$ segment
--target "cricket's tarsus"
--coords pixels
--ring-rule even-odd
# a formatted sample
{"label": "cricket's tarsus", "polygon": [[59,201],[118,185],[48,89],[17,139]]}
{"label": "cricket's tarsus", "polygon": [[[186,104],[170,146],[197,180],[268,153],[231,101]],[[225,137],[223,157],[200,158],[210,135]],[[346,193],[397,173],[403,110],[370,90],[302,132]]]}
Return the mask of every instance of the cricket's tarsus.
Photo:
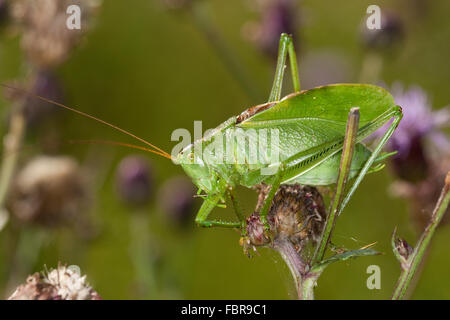
{"label": "cricket's tarsus", "polygon": [[[44,97],[40,96],[21,88],[17,88],[6,84],[0,83],[0,87],[1,86],[10,90],[13,90],[38,99],[43,101],[57,106],[71,111],[96,121],[108,126],[129,136],[155,149],[153,150],[148,148],[140,147],[124,143],[108,141],[106,144],[114,144],[118,145],[125,146],[150,152],[160,155],[169,159],[171,159],[170,154],[152,144],[144,139],[139,137],[132,133],[108,122],[86,113],[73,108],[67,106],[63,104]],[[102,142],[98,141],[91,140],[90,143],[105,143],[105,141]]]}

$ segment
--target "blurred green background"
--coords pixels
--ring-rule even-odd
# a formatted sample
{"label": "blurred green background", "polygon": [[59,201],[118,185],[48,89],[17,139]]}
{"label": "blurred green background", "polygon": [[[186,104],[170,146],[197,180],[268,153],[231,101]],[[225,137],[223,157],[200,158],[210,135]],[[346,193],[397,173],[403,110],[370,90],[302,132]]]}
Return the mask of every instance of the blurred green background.
{"label": "blurred green background", "polygon": [[[172,131],[177,128],[193,129],[193,120],[202,120],[204,129],[211,128],[248,107],[264,102],[269,95],[275,62],[242,36],[242,28],[247,22],[258,18],[247,2],[239,0],[213,0],[203,5],[212,23],[244,66],[257,91],[258,100],[249,96],[225,65],[189,15],[165,9],[161,2],[146,0],[122,1],[103,1],[92,28],[67,62],[56,71],[64,86],[66,103],[131,131],[168,151],[177,143],[169,141]],[[148,206],[138,213],[121,203],[117,196],[114,180],[115,167],[122,157],[135,151],[117,147],[92,148],[86,145],[63,145],[59,153],[73,155],[82,162],[91,154],[105,163],[106,178],[95,191],[94,206],[90,215],[98,229],[98,235],[87,241],[68,228],[46,230],[34,227],[24,227],[19,238],[28,251],[36,251],[31,264],[20,266],[18,282],[24,282],[27,274],[42,270],[44,265],[54,267],[60,262],[78,266],[104,299],[162,298],[215,299],[293,299],[295,295],[289,272],[280,258],[268,249],[262,249],[251,259],[242,253],[237,232],[228,230],[196,228],[192,223],[184,228],[173,226],[156,204],[156,194]],[[319,299],[384,299],[390,297],[400,270],[390,248],[390,239],[394,226],[411,244],[417,240],[407,213],[407,202],[389,196],[388,187],[393,180],[388,169],[366,178],[337,224],[333,241],[337,245],[355,248],[377,241],[376,249],[385,254],[336,264],[328,268],[319,280],[315,296]],[[450,54],[450,1],[425,1],[427,10],[417,12],[414,6],[421,1],[376,1],[381,7],[393,10],[403,18],[405,26],[405,38],[395,53],[386,58],[381,78],[388,85],[397,80],[407,84],[418,84],[430,94],[435,108],[449,104]],[[307,63],[318,56],[334,56],[343,70],[338,76],[338,81],[357,82],[365,53],[359,38],[361,24],[372,1],[329,1],[305,0],[300,2],[301,24],[296,41],[298,52],[301,83],[308,84],[316,80],[307,78],[328,70],[316,70]],[[443,226],[435,236],[425,268],[413,299],[450,299],[450,285],[449,226]],[[135,286],[153,282],[135,271],[130,245],[139,239],[131,228],[138,214],[148,216],[149,239],[156,282],[142,292]],[[97,123],[68,112],[63,117],[62,134],[65,140],[94,138],[133,142],[129,139]],[[24,78],[24,58],[18,37],[8,37],[3,34],[0,40],[0,82]],[[11,291],[8,247],[10,234],[4,231],[0,235],[0,292],[6,297]],[[166,159],[145,153],[156,175],[155,194],[164,181],[184,172]],[[369,290],[366,286],[366,267],[374,264],[381,267],[381,290]],[[252,213],[256,199],[254,191],[241,190],[246,212]],[[40,152],[32,147],[36,137],[28,136],[25,145],[34,152],[24,152],[23,158]],[[3,98],[0,106],[5,119],[8,112],[9,103]],[[232,216],[230,209],[216,209],[215,214]],[[38,248],[33,247],[36,237],[41,238]]]}

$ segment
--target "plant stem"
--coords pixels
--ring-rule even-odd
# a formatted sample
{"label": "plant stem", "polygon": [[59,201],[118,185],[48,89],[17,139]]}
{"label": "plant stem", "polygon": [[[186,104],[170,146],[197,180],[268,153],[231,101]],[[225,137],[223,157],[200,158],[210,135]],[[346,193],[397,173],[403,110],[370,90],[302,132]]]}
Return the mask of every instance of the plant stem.
{"label": "plant stem", "polygon": [[18,157],[18,151],[21,145],[24,134],[25,126],[25,120],[22,112],[20,108],[13,108],[13,112],[11,116],[9,132],[5,135],[4,140],[3,158],[0,173],[0,232],[6,224],[9,218],[9,214],[5,208],[5,203],[13,175],[14,174]]}
{"label": "plant stem", "polygon": [[294,279],[295,284],[299,300],[311,300],[314,298],[313,295],[312,288],[305,288],[303,276],[306,271],[306,265],[300,256],[295,249],[291,242],[287,239],[276,239],[273,243],[273,248],[278,251],[281,256],[289,268]]}
{"label": "plant stem", "polygon": [[331,237],[332,231],[334,228],[344,193],[345,188],[350,171],[353,155],[354,147],[358,130],[359,120],[359,108],[352,108],[349,114],[346,129],[342,154],[340,164],[340,168],[337,180],[336,188],[330,207],[328,216],[318,245],[312,260],[314,262],[320,262],[323,258]]}
{"label": "plant stem", "polygon": [[439,199],[433,212],[430,222],[422,234],[413,252],[409,258],[407,266],[402,272],[393,293],[392,300],[398,300],[402,299],[407,291],[412,279],[420,264],[434,234],[440,222],[446,211],[450,201],[450,171],[445,178],[445,184],[443,188]]}
{"label": "plant stem", "polygon": [[316,282],[320,274],[309,274],[304,277],[304,280],[302,286],[301,296],[299,296],[299,299],[304,300],[314,300],[314,287],[316,286]]}
{"label": "plant stem", "polygon": [[383,68],[383,59],[381,55],[377,53],[372,52],[368,52],[365,56],[362,64],[361,71],[359,78],[359,83],[375,83],[378,81],[381,72]]}
{"label": "plant stem", "polygon": [[191,6],[189,12],[193,19],[192,19],[198,29],[203,34],[224,64],[227,69],[240,83],[251,100],[252,99],[254,102],[261,101],[261,96],[246,72],[245,69],[235,54],[229,47],[215,28],[205,13],[205,8],[197,4]]}
{"label": "plant stem", "polygon": [[140,210],[133,212],[130,220],[130,249],[129,247],[132,262],[134,266],[136,275],[136,282],[139,298],[150,299],[157,299],[159,295],[157,277],[152,255],[153,251],[152,244],[151,233],[149,229],[149,220],[147,212],[139,212]]}

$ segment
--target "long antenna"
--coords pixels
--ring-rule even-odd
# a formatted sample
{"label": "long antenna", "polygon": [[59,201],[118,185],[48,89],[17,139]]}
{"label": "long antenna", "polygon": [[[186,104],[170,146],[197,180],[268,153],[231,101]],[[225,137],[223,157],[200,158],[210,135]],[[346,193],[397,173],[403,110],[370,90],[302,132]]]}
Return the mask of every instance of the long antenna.
{"label": "long antenna", "polygon": [[153,152],[158,154],[163,155],[167,158],[171,159],[170,154],[152,144],[144,139],[137,136],[130,132],[103,120],[91,115],[73,108],[67,106],[63,104],[41,96],[32,93],[24,89],[21,89],[4,84],[0,83],[0,85],[8,89],[17,91],[25,94],[39,99],[46,102],[66,109],[86,117],[94,120],[112,128],[132,137],[137,140],[145,144],[150,146],[160,152]]}
{"label": "long antenna", "polygon": [[94,140],[91,139],[87,140],[69,140],[69,143],[76,144],[84,144],[82,143],[89,144],[96,144],[115,145],[122,146],[140,150],[149,152],[165,157],[169,159],[172,159],[170,155],[165,155],[167,154],[163,153],[144,147],[131,144],[113,141],[103,140]]}

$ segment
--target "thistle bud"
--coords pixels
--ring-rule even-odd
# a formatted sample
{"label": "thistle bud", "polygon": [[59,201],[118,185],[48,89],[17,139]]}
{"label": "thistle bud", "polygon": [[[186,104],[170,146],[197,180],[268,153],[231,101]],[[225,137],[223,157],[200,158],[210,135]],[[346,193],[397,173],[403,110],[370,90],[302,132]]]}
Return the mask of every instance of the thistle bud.
{"label": "thistle bud", "polygon": [[[57,77],[49,71],[40,70],[32,80],[30,91],[34,94],[55,101],[62,102],[63,98],[63,92],[62,85]],[[25,117],[29,126],[35,126],[59,108],[51,104],[32,97],[27,97],[23,109]]]}
{"label": "thistle bud", "polygon": [[147,160],[140,156],[126,156],[119,164],[116,175],[116,183],[118,192],[122,200],[126,203],[132,205],[145,205],[150,200],[153,189],[153,176],[152,171]]}
{"label": "thistle bud", "polygon": [[409,267],[409,258],[412,254],[414,250],[405,240],[396,236],[397,232],[396,228],[392,235],[391,242],[393,251],[395,256],[399,262],[403,270],[407,270]]}
{"label": "thistle bud", "polygon": [[398,253],[403,259],[407,260],[411,254],[412,254],[414,249],[407,243],[407,241],[401,238],[396,238],[394,241],[395,245],[395,249]]}
{"label": "thistle bud", "polygon": [[255,6],[260,13],[260,22],[250,22],[245,25],[243,29],[244,36],[253,42],[264,52],[272,57],[276,58],[277,56],[280,34],[283,33],[291,34],[295,37],[297,33],[298,17],[297,6],[294,0],[273,0],[269,1],[255,1]]}
{"label": "thistle bud", "polygon": [[171,179],[165,182],[158,194],[158,202],[159,206],[169,219],[177,224],[183,224],[190,220],[194,213],[196,206],[194,199],[195,194],[195,188],[191,181],[183,176],[179,176]]}
{"label": "thistle bud", "polygon": [[368,29],[365,23],[363,23],[361,35],[362,41],[367,48],[379,50],[388,49],[399,43],[403,39],[404,35],[404,29],[403,24],[400,18],[395,14],[391,12],[381,12],[381,29]]}

